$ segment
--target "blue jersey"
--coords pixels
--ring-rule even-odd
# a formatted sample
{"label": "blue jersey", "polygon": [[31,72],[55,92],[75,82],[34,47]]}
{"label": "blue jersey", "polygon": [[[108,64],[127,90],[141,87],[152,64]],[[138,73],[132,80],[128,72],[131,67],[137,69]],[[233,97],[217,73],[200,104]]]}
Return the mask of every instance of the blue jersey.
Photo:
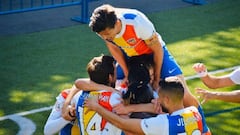
{"label": "blue jersey", "polygon": [[168,114],[161,114],[156,117],[151,118],[147,119],[143,119],[141,122],[141,126],[145,134],[158,135],[175,135],[179,134],[186,135],[193,135],[191,134],[198,135],[202,135],[203,133],[203,129],[202,118],[196,107],[188,107],[181,110],[175,112],[170,115]]}
{"label": "blue jersey", "polygon": [[63,128],[62,128],[59,134],[60,135],[81,135],[79,131],[79,127],[77,126],[76,122],[73,122],[68,124]]}

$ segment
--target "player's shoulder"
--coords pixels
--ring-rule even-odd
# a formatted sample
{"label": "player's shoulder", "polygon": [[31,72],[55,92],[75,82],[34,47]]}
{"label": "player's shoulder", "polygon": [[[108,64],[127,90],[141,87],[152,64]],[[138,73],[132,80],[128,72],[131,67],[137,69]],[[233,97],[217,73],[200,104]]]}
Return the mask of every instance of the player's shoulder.
{"label": "player's shoulder", "polygon": [[183,109],[196,112],[198,112],[198,109],[194,106],[190,106]]}

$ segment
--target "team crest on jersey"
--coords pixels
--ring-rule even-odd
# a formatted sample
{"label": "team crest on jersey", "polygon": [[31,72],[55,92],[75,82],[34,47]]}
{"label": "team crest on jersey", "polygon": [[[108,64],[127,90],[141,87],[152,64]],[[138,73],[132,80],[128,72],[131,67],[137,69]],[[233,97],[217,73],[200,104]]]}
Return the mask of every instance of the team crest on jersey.
{"label": "team crest on jersey", "polygon": [[127,43],[132,44],[136,44],[137,40],[135,38],[131,38],[127,40]]}

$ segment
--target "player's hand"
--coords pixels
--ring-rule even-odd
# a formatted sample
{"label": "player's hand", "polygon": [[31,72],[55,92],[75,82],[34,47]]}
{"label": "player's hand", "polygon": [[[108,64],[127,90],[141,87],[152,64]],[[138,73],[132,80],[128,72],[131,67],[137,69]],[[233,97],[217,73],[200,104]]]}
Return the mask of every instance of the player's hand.
{"label": "player's hand", "polygon": [[206,66],[202,63],[195,63],[192,68],[196,71],[195,72],[200,76],[198,77],[205,77],[207,74],[207,70]]}
{"label": "player's hand", "polygon": [[207,102],[209,100],[214,98],[214,92],[212,92],[205,90],[201,88],[197,88],[195,89],[197,94],[200,94],[200,98],[199,96],[198,98],[202,99],[201,104],[203,104]]}
{"label": "player's hand", "polygon": [[85,112],[88,113],[90,111],[96,111],[98,106],[100,106],[98,103],[98,96],[91,96],[87,98],[84,103],[84,107],[87,107],[89,109]]}
{"label": "player's hand", "polygon": [[128,85],[128,78],[126,77],[124,77],[121,83],[126,85],[127,87]]}
{"label": "player's hand", "polygon": [[62,117],[66,120],[71,121],[75,119],[76,117],[75,106],[73,107],[70,105],[64,105],[62,109]]}
{"label": "player's hand", "polygon": [[128,107],[124,106],[121,102],[120,104],[117,104],[117,105],[113,107],[113,111],[117,114],[122,115],[129,114],[130,113],[127,108]]}
{"label": "player's hand", "polygon": [[69,115],[72,117],[75,117],[76,119],[76,111],[75,104],[71,104],[73,105],[69,105],[69,109],[70,109]]}
{"label": "player's hand", "polygon": [[158,114],[162,114],[163,113],[162,108],[160,102],[158,102],[158,99],[152,99],[151,103],[154,105],[154,112]]}

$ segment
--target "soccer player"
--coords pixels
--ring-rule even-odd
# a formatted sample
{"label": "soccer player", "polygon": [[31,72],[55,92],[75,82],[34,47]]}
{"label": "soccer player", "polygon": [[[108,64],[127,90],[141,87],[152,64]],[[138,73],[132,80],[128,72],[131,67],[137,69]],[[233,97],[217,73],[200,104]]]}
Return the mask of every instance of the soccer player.
{"label": "soccer player", "polygon": [[[150,62],[154,67],[154,75],[153,86],[154,90],[159,90],[159,80],[164,79],[170,76],[178,76],[182,81],[185,89],[184,96],[184,106],[186,107],[194,105],[198,108],[201,113],[203,117],[203,121],[205,121],[203,111],[198,101],[192,94],[188,88],[185,80],[181,70],[179,66],[173,57],[167,49],[166,45],[159,33],[155,29],[152,23],[144,14],[139,11],[134,9],[122,8],[117,8],[107,4],[98,7],[94,10],[90,19],[89,27],[90,27],[92,31],[97,33],[105,42],[108,49],[112,55],[120,65],[123,70],[125,77],[126,82],[127,82],[128,72],[128,59],[132,59],[133,57],[148,56],[147,58],[151,57]],[[122,49],[128,57],[126,59],[123,52],[122,54]],[[208,128],[204,126],[204,131],[207,132]]]}
{"label": "soccer player", "polygon": [[[137,62],[138,61],[131,61],[131,63],[129,65],[129,72],[128,79],[129,83],[128,87],[127,92],[123,94],[123,100],[125,101],[125,105],[134,104],[142,104],[151,103],[151,102],[154,98],[154,96],[152,88],[150,85],[150,77],[149,70],[145,64]],[[144,112],[133,112],[128,116],[131,118],[142,118],[153,117],[157,115],[155,114],[146,112],[142,111]]]}
{"label": "soccer player", "polygon": [[[239,86],[240,82],[240,68],[238,68],[231,73],[226,75],[220,76],[215,76],[208,74],[206,66],[202,63],[197,63],[193,65],[193,68],[199,76],[204,84],[208,87],[214,89],[226,87],[231,86],[238,84]],[[209,100],[220,100],[228,102],[231,102],[240,103],[240,90],[236,90],[229,92],[214,92],[206,90],[199,88],[197,88],[197,93],[200,94],[203,99],[202,103],[204,103]]]}
{"label": "soccer player", "polygon": [[[98,103],[108,110],[111,111],[113,106],[120,103],[121,96],[119,93],[110,91],[103,90],[97,91],[93,91],[88,89],[84,89],[79,99],[76,103],[77,108],[76,109],[78,121],[80,126],[80,130],[82,135],[108,135],[112,134],[115,135],[119,135],[121,134],[121,130],[113,126],[105,120],[97,113],[93,111],[86,113],[87,108],[83,106],[86,98],[90,98],[96,96],[98,96]],[[116,69],[113,58],[114,57],[102,55],[104,56],[95,57],[88,63],[87,68],[90,80],[97,83],[113,87],[115,87],[116,77]]]}
{"label": "soccer player", "polygon": [[160,81],[160,89],[158,94],[162,97],[158,99],[161,104],[169,113],[167,114],[160,114],[156,117],[141,119],[136,119],[132,118],[130,119],[126,119],[122,118],[115,114],[105,109],[96,102],[96,99],[92,98],[86,100],[85,105],[87,107],[91,110],[97,111],[101,115],[108,121],[113,124],[122,129],[131,133],[139,135],[147,134],[156,135],[181,134],[199,134],[197,135],[203,134],[203,126],[201,114],[199,113],[197,108],[193,106],[184,108],[183,102],[184,92],[184,88],[180,79],[176,77],[171,77],[164,80]]}
{"label": "soccer player", "polygon": [[[113,106],[120,103],[121,95],[114,90],[115,91],[108,91],[104,88],[112,87],[110,88],[115,87],[116,77],[116,68],[114,62],[116,61],[110,56],[102,55],[98,57],[95,57],[88,63],[87,68],[88,73],[90,80],[97,83],[102,85],[103,86],[101,90],[97,91],[90,89],[81,88],[82,92],[78,100],[73,101],[76,105],[76,113],[78,122],[80,127],[80,131],[82,135],[98,135],[100,134],[105,135],[112,134],[117,135],[121,134],[121,130],[113,126],[109,123],[108,123],[99,115],[95,112],[93,112],[86,114],[86,108],[83,107],[84,100],[88,97],[93,97],[97,95],[99,96],[99,103],[110,111],[112,111],[112,106]],[[62,111],[62,116],[64,119],[71,120],[75,118],[70,116],[72,115],[69,115],[69,110],[68,106],[71,101],[74,94],[80,91],[80,89],[73,89],[75,90],[71,90],[69,94],[64,103]],[[87,79],[82,79],[85,80],[89,80]]]}

